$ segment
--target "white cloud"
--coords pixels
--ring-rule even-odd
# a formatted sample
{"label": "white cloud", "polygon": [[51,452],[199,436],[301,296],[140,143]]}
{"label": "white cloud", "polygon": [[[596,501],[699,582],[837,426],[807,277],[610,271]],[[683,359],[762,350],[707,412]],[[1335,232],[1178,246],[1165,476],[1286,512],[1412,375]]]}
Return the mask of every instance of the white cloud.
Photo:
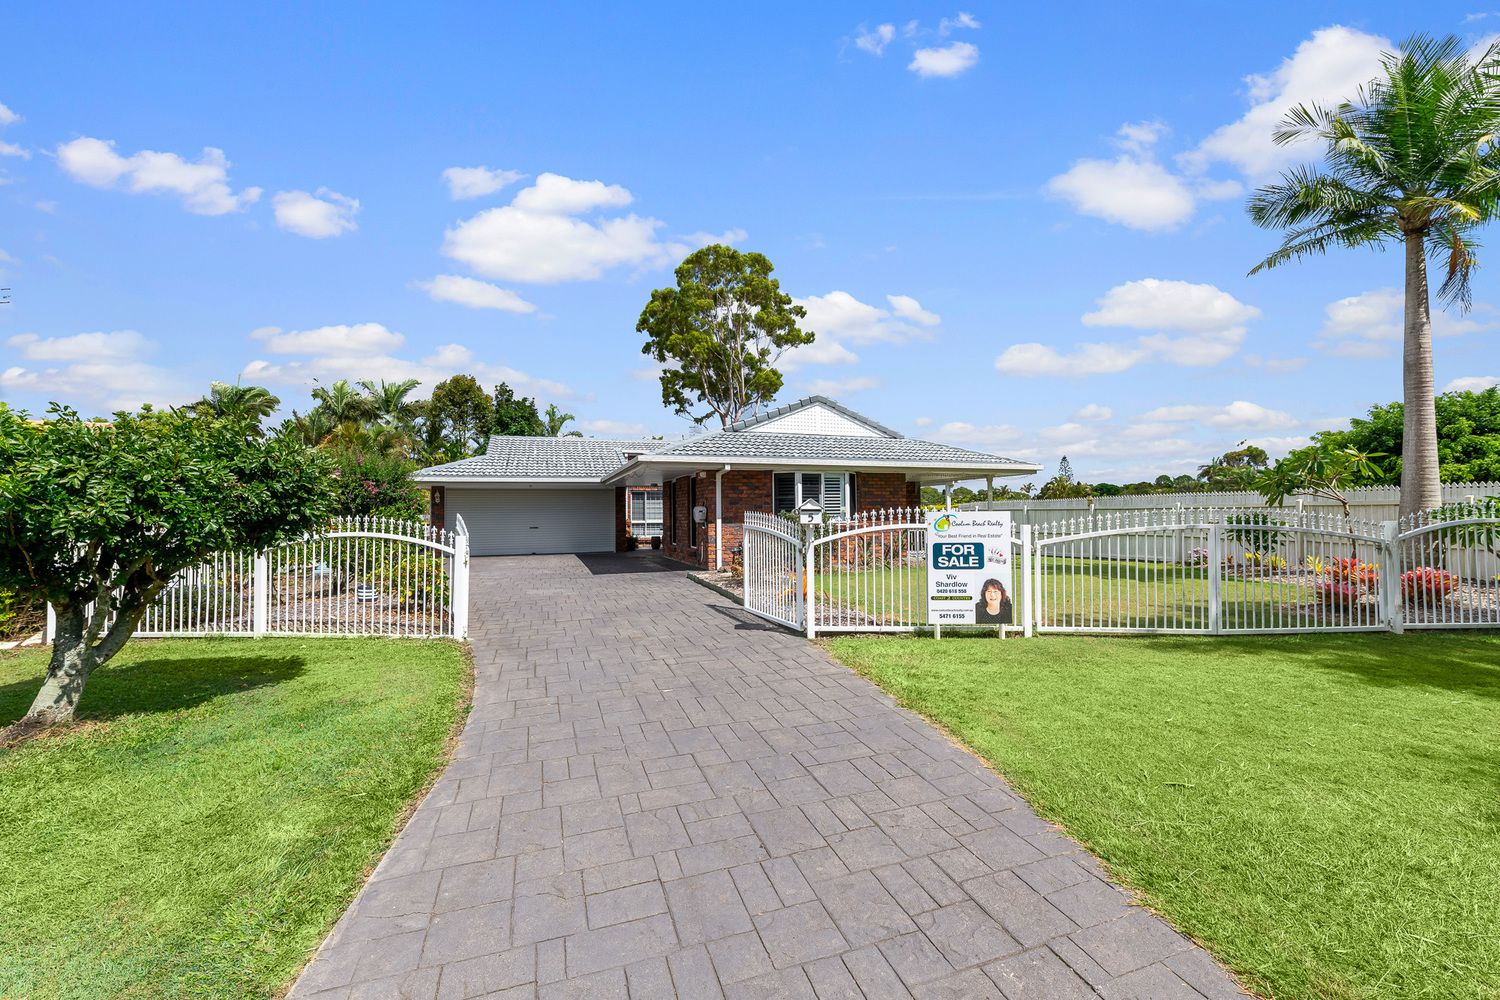
{"label": "white cloud", "polygon": [[930,335],[930,329],[941,322],[940,316],[923,308],[915,298],[902,295],[888,295],[889,310],[862,302],[847,292],[836,290],[825,295],[794,299],[808,314],[799,325],[816,333],[813,344],[794,348],[782,356],[781,367],[788,371],[815,364],[852,364],[859,358],[846,344],[860,345],[877,342],[900,343]]}
{"label": "white cloud", "polygon": [[940,20],[938,32],[940,36],[946,36],[956,29],[963,29],[976,30],[982,27],[981,23],[971,14],[967,12],[960,12],[953,18],[944,18]]}
{"label": "white cloud", "polygon": [[31,151],[15,144],[4,142],[0,142],[0,156],[27,159],[31,159]]}
{"label": "white cloud", "polygon": [[442,175],[449,188],[450,197],[455,200],[470,199],[494,193],[524,178],[526,174],[516,171],[479,166],[475,167],[451,167],[444,170]]}
{"label": "white cloud", "polygon": [[1070,203],[1078,212],[1132,228],[1149,231],[1174,229],[1193,215],[1195,204],[1193,193],[1184,182],[1151,159],[1125,154],[1113,160],[1084,159],[1077,162],[1066,172],[1051,179],[1045,187],[1048,193]]}
{"label": "white cloud", "polygon": [[252,360],[239,374],[247,381],[270,384],[309,385],[316,379],[323,383],[341,378],[354,379],[365,378],[393,380],[416,378],[422,383],[422,394],[457,371],[468,372],[485,385],[503,381],[515,388],[553,399],[576,398],[578,394],[565,384],[526,373],[507,366],[480,361],[466,345],[445,343],[417,361],[392,354],[405,344],[405,336],[376,323],[346,325],[332,325],[304,331],[285,332],[275,327],[261,328],[251,333],[251,338],[264,344],[269,354],[305,356],[301,360],[280,361]]}
{"label": "white cloud", "polygon": [[1113,417],[1113,410],[1109,407],[1094,403],[1089,403],[1077,411],[1074,416],[1077,420],[1098,421],[1107,421]]}
{"label": "white cloud", "polygon": [[847,292],[836,290],[825,295],[794,299],[808,312],[803,325],[815,331],[819,340],[829,339],[853,343],[888,342],[897,343],[924,335],[923,331],[939,324],[941,320],[938,315],[922,308],[919,302],[910,296],[890,295],[886,297],[891,309],[885,309],[862,302]]}
{"label": "white cloud", "polygon": [[6,341],[6,345],[26,360],[48,362],[101,361],[127,361],[140,360],[154,349],[154,345],[135,330],[85,333],[68,336],[42,338],[30,332],[13,336]]}
{"label": "white cloud", "polygon": [[1181,405],[1159,407],[1141,415],[1141,420],[1172,423],[1189,422],[1211,427],[1241,430],[1278,430],[1297,426],[1301,422],[1287,412],[1270,409],[1248,401],[1235,401],[1225,406]]}
{"label": "white cloud", "polygon": [[317,239],[334,237],[358,229],[354,217],[360,210],[360,201],[320,186],[315,194],[299,190],[279,192],[273,198],[275,219],[280,228],[301,236]]}
{"label": "white cloud", "polygon": [[1005,424],[978,424],[962,421],[953,421],[942,424],[930,434],[933,440],[952,444],[985,447],[1020,440],[1023,436],[1021,429],[1013,425]]}
{"label": "white cloud", "polygon": [[40,368],[13,365],[0,370],[0,389],[43,396],[48,400],[81,406],[100,406],[110,409],[134,409],[147,402],[159,405],[181,403],[195,397],[177,374],[146,362],[146,358],[155,352],[157,345],[132,329],[45,338],[32,334],[20,334],[7,339],[6,346],[17,353],[21,360],[54,365]]}
{"label": "white cloud", "polygon": [[1489,376],[1470,376],[1455,378],[1444,386],[1442,392],[1453,392],[1466,391],[1481,392],[1491,387],[1500,385],[1500,376],[1491,375]]}
{"label": "white cloud", "polygon": [[378,323],[361,323],[357,324],[331,325],[300,331],[284,331],[275,327],[260,328],[252,332],[251,338],[263,343],[267,351],[278,354],[319,354],[352,358],[394,350],[404,344],[404,336]]}
{"label": "white cloud", "polygon": [[923,78],[935,77],[948,78],[958,76],[978,63],[979,49],[972,43],[955,41],[945,46],[917,49],[907,68]]}
{"label": "white cloud", "polygon": [[633,198],[626,188],[597,181],[581,181],[545,172],[532,185],[519,191],[508,205],[485,210],[447,230],[443,253],[486,277],[535,283],[550,283],[599,279],[606,271],[620,266],[655,267],[673,263],[704,242],[744,239],[743,230],[733,230],[720,236],[699,233],[690,238],[663,241],[657,234],[664,224],[657,219],[630,214],[600,217],[599,212],[631,205]]}
{"label": "white cloud", "polygon": [[1038,342],[1015,345],[1005,350],[996,360],[996,368],[1003,373],[1026,377],[1045,376],[1081,376],[1118,373],[1152,358],[1181,366],[1200,367],[1219,363],[1236,354],[1246,335],[1245,322],[1260,315],[1260,310],[1211,285],[1150,278],[1117,285],[1097,301],[1098,309],[1081,317],[1085,326],[1123,327],[1158,331],[1138,338],[1135,344],[1083,343],[1066,352]]}
{"label": "white cloud", "polygon": [[6,126],[17,123],[21,121],[21,117],[3,103],[0,103],[0,126]]}
{"label": "white cloud", "polygon": [[882,55],[885,48],[893,40],[895,33],[894,25],[887,23],[877,25],[874,29],[867,29],[862,25],[854,36],[854,43],[857,48],[877,56]]}
{"label": "white cloud", "polygon": [[472,278],[452,275],[438,275],[428,281],[416,283],[416,287],[423,289],[435,300],[451,302],[477,309],[491,309],[522,314],[535,312],[537,307],[510,290]]}
{"label": "white cloud", "polygon": [[1182,161],[1189,169],[1200,170],[1214,162],[1229,162],[1254,181],[1264,180],[1281,169],[1321,153],[1315,145],[1276,146],[1272,139],[1273,131],[1294,105],[1312,102],[1328,105],[1354,96],[1357,89],[1378,75],[1381,53],[1394,49],[1389,39],[1339,25],[1318,29],[1272,72],[1245,77],[1250,107],[1239,119],[1214,131]]}
{"label": "white cloud", "polygon": [[1151,353],[1141,348],[1105,343],[1081,343],[1065,354],[1050,346],[1039,343],[1024,343],[1009,347],[996,358],[995,367],[1000,373],[1024,377],[1053,376],[1080,377],[1099,374],[1112,374],[1127,370],[1147,359]]}
{"label": "white cloud", "polygon": [[844,379],[820,379],[805,383],[803,387],[810,393],[834,398],[880,387],[881,383],[877,378],[866,376],[855,376]]}
{"label": "white cloud", "polygon": [[[1335,357],[1365,358],[1387,356],[1394,353],[1404,338],[1404,294],[1393,287],[1364,292],[1334,301],[1325,307],[1325,321],[1314,342],[1315,347]],[[1482,319],[1439,311],[1432,314],[1432,334],[1436,338],[1452,337],[1494,329],[1500,322],[1494,318],[1494,308],[1481,305],[1473,309]]]}
{"label": "white cloud", "polygon": [[259,199],[261,188],[249,186],[234,194],[228,183],[229,162],[221,149],[205,147],[196,162],[189,162],[176,154],[144,150],[127,157],[116,152],[112,141],[83,137],[58,146],[56,152],[59,166],[75,180],[99,188],[110,188],[123,180],[131,193],[164,193],[180,196],[184,208],[196,214],[215,216],[240,211]]}

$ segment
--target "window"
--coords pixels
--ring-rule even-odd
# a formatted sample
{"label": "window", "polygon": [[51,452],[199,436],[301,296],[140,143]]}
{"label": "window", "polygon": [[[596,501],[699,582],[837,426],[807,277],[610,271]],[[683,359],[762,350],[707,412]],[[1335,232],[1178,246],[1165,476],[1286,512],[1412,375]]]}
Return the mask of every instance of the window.
{"label": "window", "polygon": [[849,516],[853,509],[852,473],[788,472],[773,474],[773,513],[796,511],[809,497],[817,499],[826,517],[833,518],[844,518]]}
{"label": "window", "polygon": [[639,538],[647,538],[662,535],[663,508],[662,493],[657,490],[634,489],[630,495],[630,503],[629,518],[631,533]]}

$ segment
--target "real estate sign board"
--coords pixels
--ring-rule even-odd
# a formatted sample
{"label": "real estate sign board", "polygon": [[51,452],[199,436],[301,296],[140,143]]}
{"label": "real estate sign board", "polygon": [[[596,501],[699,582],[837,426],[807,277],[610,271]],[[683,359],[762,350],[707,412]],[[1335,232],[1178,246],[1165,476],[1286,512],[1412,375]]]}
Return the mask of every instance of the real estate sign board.
{"label": "real estate sign board", "polygon": [[1012,519],[1009,511],[940,511],[927,512],[928,557],[927,572],[929,625],[998,625],[1014,623],[1012,579]]}

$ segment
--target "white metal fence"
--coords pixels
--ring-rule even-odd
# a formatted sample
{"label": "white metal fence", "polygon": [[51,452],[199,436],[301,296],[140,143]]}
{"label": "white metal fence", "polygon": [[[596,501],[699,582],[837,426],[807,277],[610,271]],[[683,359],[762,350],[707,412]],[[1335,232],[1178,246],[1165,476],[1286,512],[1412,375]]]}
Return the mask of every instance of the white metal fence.
{"label": "white metal fence", "polygon": [[[1018,572],[1012,597],[1018,627],[1037,632],[1248,633],[1399,630],[1410,628],[1500,627],[1500,500],[1456,503],[1400,521],[1351,518],[1323,511],[1270,508],[1185,509],[1095,512],[1038,526],[1017,524],[1012,541]],[[880,511],[807,527],[763,514],[747,514],[744,565],[746,608],[812,635],[830,631],[889,632],[927,628],[925,512],[913,509]]]}
{"label": "white metal fence", "polygon": [[[199,567],[180,572],[147,610],[134,634],[147,637],[302,635],[466,638],[468,633],[469,531],[460,515],[452,532],[421,523],[374,517],[341,518],[320,534],[265,550],[218,553]],[[49,608],[47,639],[51,639],[55,624]]]}

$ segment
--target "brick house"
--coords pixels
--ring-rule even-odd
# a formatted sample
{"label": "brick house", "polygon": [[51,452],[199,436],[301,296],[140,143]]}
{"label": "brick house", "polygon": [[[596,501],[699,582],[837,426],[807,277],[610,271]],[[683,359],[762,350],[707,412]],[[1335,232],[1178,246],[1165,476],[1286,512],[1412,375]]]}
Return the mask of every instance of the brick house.
{"label": "brick house", "polygon": [[1037,473],[1036,464],[906,437],[826,397],[812,396],[736,423],[729,428],[676,442],[492,437],[485,455],[419,471],[416,480],[433,488],[433,522],[451,528],[461,513],[470,532],[475,555],[621,550],[634,516],[633,490],[660,487],[663,551],[674,559],[704,567],[723,565],[740,541],[746,511],[788,512],[811,500],[831,519],[876,509],[919,505],[921,486]]}

